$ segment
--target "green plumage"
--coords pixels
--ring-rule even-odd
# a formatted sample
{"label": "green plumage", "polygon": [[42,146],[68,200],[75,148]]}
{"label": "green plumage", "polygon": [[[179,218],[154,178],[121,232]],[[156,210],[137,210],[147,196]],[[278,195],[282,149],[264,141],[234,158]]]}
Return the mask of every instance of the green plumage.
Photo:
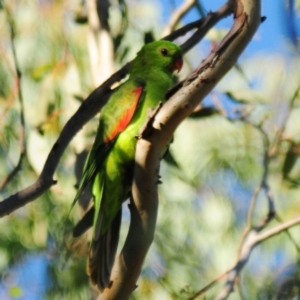
{"label": "green plumage", "polygon": [[182,63],[181,49],[169,41],[157,41],[144,46],[133,61],[129,73],[129,79],[115,90],[106,106],[101,111],[99,127],[93,147],[86,161],[82,178],[75,201],[87,184],[91,182],[94,205],[91,209],[78,224],[74,230],[74,236],[78,236],[93,224],[94,228],[93,237],[89,258],[88,271],[92,281],[101,290],[108,286],[112,266],[116,252],[121,218],[121,204],[129,197],[133,176],[133,171],[136,141],[135,137],[146,120],[147,110],[156,107],[160,101],[164,101],[166,92],[173,84],[172,74],[173,70],[180,70]]}

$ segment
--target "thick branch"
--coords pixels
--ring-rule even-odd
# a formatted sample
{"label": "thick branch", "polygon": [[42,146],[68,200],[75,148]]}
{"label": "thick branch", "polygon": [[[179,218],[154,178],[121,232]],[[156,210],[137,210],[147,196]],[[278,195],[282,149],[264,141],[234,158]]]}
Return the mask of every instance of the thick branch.
{"label": "thick branch", "polygon": [[[109,89],[111,84],[115,82],[115,78],[113,76],[102,85],[102,86],[95,90],[79,108],[75,114],[71,118],[64,127],[58,139],[52,148],[47,159],[42,172],[37,181],[37,182],[15,194],[0,202],[0,218],[21,207],[45,193],[55,182],[52,177],[59,162],[59,160],[70,141],[86,122],[96,115],[101,108],[107,101],[109,97]],[[118,75],[122,77],[122,74]]]}
{"label": "thick branch", "polygon": [[[111,299],[118,300],[127,300],[136,287],[136,283],[141,271],[145,257],[153,240],[156,222],[158,206],[157,181],[159,170],[160,153],[157,148],[152,150],[153,136],[152,134],[149,140],[140,138],[137,143],[137,147],[142,151],[137,151],[135,158],[134,182],[132,188],[132,198],[130,206],[131,220],[129,231],[123,248],[119,256],[117,256],[112,272],[111,279],[111,286],[105,290],[97,300],[106,300]],[[143,153],[148,153],[151,155],[145,156]]]}
{"label": "thick branch", "polygon": [[[119,81],[128,73],[130,63],[124,66],[124,67],[114,74],[98,88],[90,94],[77,111],[65,125],[57,141],[54,145],[49,154],[41,174],[36,182],[30,186],[7,198],[0,203],[0,218],[23,206],[29,202],[34,200],[44,193],[55,183],[52,177],[63,153],[71,140],[82,127],[93,117],[98,113],[105,104],[109,97],[110,86]],[[199,28],[192,37],[193,43],[186,42],[187,46],[183,47],[183,51],[184,53],[195,45],[216,22],[225,17],[232,11],[232,5],[228,4],[224,10],[224,6],[214,13],[211,13],[206,17],[196,22],[187,25],[167,37],[168,40],[172,40],[194,28]],[[198,40],[193,36],[198,32],[202,32],[201,36],[198,34]]]}
{"label": "thick branch", "polygon": [[114,60],[113,41],[109,31],[108,20],[109,1],[105,0],[87,0],[89,30],[88,31],[88,45],[90,61],[90,65],[93,79],[94,83],[94,88],[100,84],[113,73],[114,69]]}
{"label": "thick branch", "polygon": [[200,101],[210,92],[215,85],[235,63],[237,59],[251,39],[260,23],[260,0],[237,0],[234,25],[219,47],[204,60],[193,74],[180,84],[180,87],[158,112],[153,123],[153,128],[147,139],[139,140],[136,149],[136,163],[132,190],[134,203],[132,212],[130,229],[123,249],[115,262],[111,279],[112,285],[106,289],[99,299],[127,299],[134,288],[140,272],[144,258],[153,238],[157,212],[157,188],[155,184],[160,158],[160,154],[167,145],[174,131],[181,121],[191,114]]}
{"label": "thick branch", "polygon": [[[136,160],[133,185],[132,189],[133,201],[131,205],[131,226],[123,250],[116,260],[111,277],[112,285],[103,292],[99,299],[127,299],[134,288],[142,267],[143,261],[153,239],[157,213],[158,202],[156,182],[159,166],[160,154],[167,144],[176,128],[195,108],[199,103],[213,88],[222,77],[228,72],[251,39],[260,22],[260,0],[236,0],[235,21],[231,30],[221,43],[199,66],[185,81],[181,83],[170,93],[171,97],[158,113],[153,124],[154,129],[148,139],[140,139],[137,144],[136,153]],[[0,216],[7,214],[36,198],[49,189],[54,182],[52,177],[62,154],[70,141],[83,125],[97,113],[106,102],[109,97],[109,89],[112,83],[126,73],[126,69],[122,69],[119,74],[111,78],[91,94],[65,126],[49,155],[43,170],[37,182],[26,189],[12,196],[0,203]],[[195,39],[183,48],[184,52],[195,43]],[[225,5],[227,9],[232,7],[232,0]]]}
{"label": "thick branch", "polygon": [[[162,132],[157,137],[156,145],[160,144],[160,150],[164,148],[171,137],[174,131],[183,119],[184,120],[213,88],[217,83],[234,65],[242,52],[250,41],[260,23],[260,0],[247,1],[243,0],[236,0],[237,4],[235,14],[236,18],[232,28],[217,48],[210,53],[210,54],[188,78],[179,84],[179,89],[167,102],[158,114],[154,123],[154,127]],[[178,89],[178,85],[174,90]]]}
{"label": "thick branch", "polygon": [[[238,1],[235,14],[236,18],[233,27],[217,49],[210,54],[193,74],[186,80],[158,113],[153,125],[154,129],[150,140],[140,140],[137,144],[135,173],[132,194],[133,192],[132,217],[131,224],[124,248],[121,254],[117,259],[112,272],[112,280],[113,284],[110,289],[106,289],[101,299],[110,299],[111,294],[116,295],[114,299],[126,299],[125,294],[118,298],[122,286],[128,286],[126,296],[130,294],[139,275],[143,261],[153,238],[157,212],[157,189],[155,183],[159,162],[159,155],[166,146],[178,124],[189,115],[204,97],[234,64],[252,37],[260,22],[260,0],[246,1]],[[44,193],[54,183],[52,177],[63,152],[72,138],[88,120],[94,116],[106,102],[109,96],[109,88],[116,78],[112,77],[91,94],[65,126],[49,155],[43,170],[38,180],[35,184],[0,203],[0,217],[9,213]],[[127,72],[123,68],[119,75],[115,75],[118,79]],[[136,253],[136,257],[131,253]]]}

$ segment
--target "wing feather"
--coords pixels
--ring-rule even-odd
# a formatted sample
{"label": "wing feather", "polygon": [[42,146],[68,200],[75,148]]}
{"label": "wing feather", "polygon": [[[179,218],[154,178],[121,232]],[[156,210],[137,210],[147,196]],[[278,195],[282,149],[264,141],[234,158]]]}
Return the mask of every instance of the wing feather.
{"label": "wing feather", "polygon": [[88,184],[96,176],[100,169],[102,164],[110,150],[113,146],[118,136],[129,124],[136,110],[138,105],[144,97],[144,89],[145,85],[144,81],[137,79],[131,79],[126,82],[115,90],[107,104],[103,108],[100,117],[99,126],[94,144],[88,156],[85,164],[81,181],[72,205],[73,207]]}

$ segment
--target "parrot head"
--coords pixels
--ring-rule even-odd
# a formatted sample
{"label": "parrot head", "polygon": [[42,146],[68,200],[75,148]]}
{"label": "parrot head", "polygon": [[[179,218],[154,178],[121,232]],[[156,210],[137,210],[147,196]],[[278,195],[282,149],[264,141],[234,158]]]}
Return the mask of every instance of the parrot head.
{"label": "parrot head", "polygon": [[132,62],[131,72],[135,72],[137,70],[143,70],[144,72],[148,70],[158,69],[168,73],[172,73],[177,70],[179,72],[183,66],[182,52],[180,47],[173,43],[168,41],[161,40],[146,44],[138,53],[136,58]]}

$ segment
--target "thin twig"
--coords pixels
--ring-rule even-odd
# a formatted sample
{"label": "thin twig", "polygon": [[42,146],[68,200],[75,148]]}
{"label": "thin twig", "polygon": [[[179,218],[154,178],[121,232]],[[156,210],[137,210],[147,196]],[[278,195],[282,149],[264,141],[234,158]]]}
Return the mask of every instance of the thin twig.
{"label": "thin twig", "polygon": [[[263,156],[263,172],[262,176],[261,181],[255,190],[252,196],[249,207],[247,217],[247,223],[246,227],[243,232],[239,244],[237,254],[237,261],[239,261],[243,250],[244,245],[248,236],[252,234],[253,231],[258,232],[264,229],[274,218],[276,214],[275,211],[275,204],[271,190],[268,183],[269,165],[270,161],[269,152],[270,144],[269,139],[266,133],[262,128],[262,124],[258,125],[254,125],[245,118],[243,118],[244,121],[251,125],[258,130],[262,137],[264,147]],[[265,218],[258,225],[254,226],[252,222],[254,210],[256,205],[257,198],[261,190],[265,192],[264,193],[268,201],[268,212]],[[236,284],[239,291],[240,297],[243,297],[238,274],[235,280],[232,284]]]}
{"label": "thin twig", "polygon": [[248,260],[254,247],[266,240],[289,229],[294,226],[300,224],[300,215],[291,220],[287,221],[272,228],[262,233],[257,232],[259,231],[254,230],[248,235],[247,240],[242,246],[240,253],[239,258],[233,267],[228,270],[220,275],[207,285],[187,300],[194,300],[199,296],[204,294],[208,290],[223,278],[227,275],[227,280],[225,285],[215,300],[222,300],[226,299],[233,290],[234,283],[237,279],[239,274]]}
{"label": "thin twig", "polygon": [[10,11],[8,7],[2,3],[3,6],[6,12],[7,17],[9,25],[11,43],[12,47],[12,51],[16,72],[17,84],[17,88],[20,107],[20,130],[19,137],[20,153],[18,161],[16,165],[13,169],[0,183],[0,191],[14,178],[14,176],[18,173],[21,168],[23,160],[26,155],[26,149],[25,128],[24,107],[23,92],[22,94],[21,80],[22,74],[19,65],[16,52],[15,41],[16,34],[15,33],[15,28],[13,19]]}
{"label": "thin twig", "polygon": [[[298,253],[299,255],[300,253],[300,247],[297,243],[296,241],[290,233],[289,230],[285,230],[286,235],[287,235],[291,242],[294,246],[296,249]],[[283,221],[281,217],[277,214],[275,217],[276,221],[280,222],[278,223],[283,223]]]}
{"label": "thin twig", "polygon": [[[226,283],[216,300],[226,299],[232,291],[235,283],[238,283],[239,274],[248,260],[252,250],[257,244],[285,230],[289,237],[291,237],[287,229],[299,223],[299,217],[279,225],[263,233],[259,234],[276,216],[274,198],[268,182],[269,165],[274,153],[276,153],[279,144],[294,103],[296,96],[299,91],[299,87],[290,101],[290,109],[286,116],[280,131],[279,130],[271,148],[269,139],[266,133],[262,128],[262,124],[258,125],[254,125],[245,119],[243,119],[256,128],[260,133],[262,137],[264,146],[263,163],[263,172],[261,181],[254,191],[250,204],[247,217],[247,225],[243,233],[238,249],[238,258],[236,264],[228,275]],[[253,213],[258,195],[260,191],[263,191],[268,201],[268,214],[258,225],[254,226],[252,223]],[[298,245],[294,243],[297,249],[299,249]],[[290,240],[294,242],[293,239]]]}
{"label": "thin twig", "polygon": [[185,0],[178,9],[173,12],[170,20],[169,23],[163,32],[163,36],[170,34],[173,31],[180,20],[197,2],[197,0]]}
{"label": "thin twig", "polygon": [[204,22],[201,27],[195,32],[191,38],[190,38],[181,46],[183,51],[188,51],[185,49],[189,49],[193,47],[198,43],[198,41],[202,39],[206,33],[206,32],[203,31],[203,28],[211,28],[220,20],[228,16],[233,13],[235,6],[235,1],[233,0],[229,0],[221,7],[215,12],[209,12],[207,16],[204,20]]}
{"label": "thin twig", "polygon": [[204,23],[207,17],[207,16],[193,22],[191,22],[176,30],[162,38],[164,40],[173,41],[178,38],[185,35],[186,34],[191,31],[191,30],[200,28]]}
{"label": "thin twig", "polygon": [[295,101],[297,98],[298,100],[298,95],[300,90],[300,86],[298,86],[298,87],[295,91],[291,99],[290,100],[289,107],[284,119],[280,128],[277,132],[272,145],[270,148],[270,151],[269,156],[271,157],[275,156],[278,150],[280,144],[282,140],[283,134],[285,130],[287,123],[288,120],[291,114],[294,107]]}
{"label": "thin twig", "polygon": [[172,41],[181,36],[194,29],[197,29],[190,38],[181,45],[181,48],[184,54],[192,48],[199,42],[216,23],[228,16],[233,12],[234,8],[234,0],[230,0],[226,3],[215,12],[209,12],[206,17],[200,19],[194,22],[188,24],[168,35],[163,38],[163,40],[167,40]]}
{"label": "thin twig", "polygon": [[240,255],[242,247],[245,241],[247,236],[251,230],[252,226],[252,221],[253,213],[256,202],[257,197],[261,189],[261,183],[260,185],[256,187],[250,201],[250,205],[248,210],[247,217],[246,227],[243,232],[239,243],[238,250],[237,249],[238,256]]}
{"label": "thin twig", "polygon": [[249,259],[253,249],[262,242],[296,225],[300,224],[300,215],[291,220],[287,221],[284,223],[276,226],[264,232],[260,233],[254,230],[249,234],[247,239],[243,245],[239,259],[235,265],[229,272],[226,283],[223,288],[219,294],[214,300],[223,300],[227,299],[230,294],[233,290],[234,284],[239,274]]}
{"label": "thin twig", "polygon": [[230,271],[230,270],[227,271],[221,274],[216,278],[200,290],[192,296],[187,299],[188,300],[193,300],[200,296],[204,294],[210,289],[217,283],[225,277]]}

